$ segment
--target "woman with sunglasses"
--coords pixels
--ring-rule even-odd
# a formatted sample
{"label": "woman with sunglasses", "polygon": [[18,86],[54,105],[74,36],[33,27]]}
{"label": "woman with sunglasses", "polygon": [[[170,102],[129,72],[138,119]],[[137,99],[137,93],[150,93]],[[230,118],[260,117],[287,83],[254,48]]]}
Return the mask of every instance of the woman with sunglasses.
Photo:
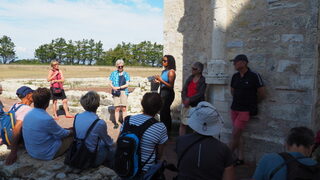
{"label": "woman with sunglasses", "polygon": [[165,69],[162,72],[161,76],[156,74],[155,78],[155,82],[160,83],[160,93],[162,100],[163,105],[160,111],[160,119],[165,125],[167,129],[167,133],[171,131],[171,126],[172,120],[170,111],[170,107],[173,101],[175,96],[174,89],[174,83],[176,76],[175,70],[176,70],[175,60],[173,56],[171,55],[165,55],[162,60],[162,64]]}
{"label": "woman with sunglasses", "polygon": [[127,115],[127,108],[126,110],[127,104],[127,100],[129,92],[128,89],[128,82],[130,81],[130,77],[128,73],[124,71],[124,62],[122,59],[118,59],[115,64],[117,69],[118,70],[113,71],[110,76],[109,78],[111,82],[112,93],[114,102],[115,110],[115,122],[114,129],[117,129],[119,126],[118,121],[119,123],[119,115],[120,109],[122,112],[122,119],[124,120]]}
{"label": "woman with sunglasses", "polygon": [[55,120],[59,120],[57,112],[57,102],[60,98],[62,100],[64,112],[65,112],[65,117],[68,118],[74,118],[74,116],[70,114],[67,102],[68,102],[67,99],[63,86],[64,81],[64,77],[62,72],[60,68],[59,70],[59,64],[58,60],[55,60],[51,61],[51,68],[48,73],[47,81],[50,82],[50,86],[51,98],[53,101],[53,115]]}
{"label": "woman with sunglasses", "polygon": [[198,103],[205,100],[205,95],[206,87],[205,78],[202,74],[204,66],[201,62],[196,62],[192,64],[192,74],[189,76],[184,84],[181,96],[183,105],[181,112],[181,121],[179,129],[179,135],[181,136],[185,134],[186,134],[186,128],[188,125],[187,117],[189,113],[190,107],[196,107]]}

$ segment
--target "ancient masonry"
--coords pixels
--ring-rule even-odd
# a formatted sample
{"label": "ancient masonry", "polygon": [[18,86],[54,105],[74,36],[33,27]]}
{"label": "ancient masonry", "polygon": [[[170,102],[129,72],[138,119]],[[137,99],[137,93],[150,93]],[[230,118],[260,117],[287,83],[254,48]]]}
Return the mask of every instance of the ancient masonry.
{"label": "ancient masonry", "polygon": [[232,99],[229,86],[231,77],[235,71],[232,65],[228,60],[241,53],[248,54],[251,69],[261,74],[266,85],[267,97],[259,106],[259,115],[251,120],[244,135],[246,144],[244,153],[249,160],[256,161],[266,152],[279,152],[284,150],[283,138],[289,129],[295,126],[307,126],[315,130],[320,129],[319,79],[319,63],[318,46],[319,32],[318,28],[319,16],[319,0],[164,0],[164,52],[175,56],[177,60],[177,81],[176,98],[180,95],[182,83],[189,74],[192,62],[200,61],[206,64],[206,78],[209,85],[207,99],[216,106],[223,116],[225,121],[223,141],[228,142],[231,130],[231,123],[229,113],[230,106]]}

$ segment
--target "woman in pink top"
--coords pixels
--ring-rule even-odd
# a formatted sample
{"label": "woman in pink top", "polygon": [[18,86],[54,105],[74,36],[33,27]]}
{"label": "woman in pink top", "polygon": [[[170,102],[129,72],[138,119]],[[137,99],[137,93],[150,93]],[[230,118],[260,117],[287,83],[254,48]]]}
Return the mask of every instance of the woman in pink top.
{"label": "woman in pink top", "polygon": [[57,100],[60,99],[62,100],[63,104],[63,108],[65,112],[66,118],[75,118],[69,112],[68,107],[67,100],[63,86],[64,80],[63,74],[62,72],[59,68],[59,63],[56,59],[51,62],[51,67],[53,68],[49,70],[47,81],[50,82],[51,99],[53,100],[53,107],[54,119],[57,120],[58,120],[57,109]]}

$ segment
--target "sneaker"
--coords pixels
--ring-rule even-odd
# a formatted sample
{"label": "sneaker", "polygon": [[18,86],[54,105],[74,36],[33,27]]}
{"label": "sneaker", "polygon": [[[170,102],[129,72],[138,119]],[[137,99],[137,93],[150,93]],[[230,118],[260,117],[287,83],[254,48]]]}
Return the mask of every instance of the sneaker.
{"label": "sneaker", "polygon": [[113,128],[116,129],[120,126],[118,125],[120,124],[116,123]]}

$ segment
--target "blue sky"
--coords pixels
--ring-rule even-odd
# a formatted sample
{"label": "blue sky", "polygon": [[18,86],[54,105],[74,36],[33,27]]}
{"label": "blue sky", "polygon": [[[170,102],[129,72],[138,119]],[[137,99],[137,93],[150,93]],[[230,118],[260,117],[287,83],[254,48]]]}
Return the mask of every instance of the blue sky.
{"label": "blue sky", "polygon": [[97,41],[101,40],[104,45],[105,50],[113,47],[122,41],[136,43],[146,40],[154,42],[162,43],[163,39],[163,0],[0,0],[0,36],[6,35],[10,37],[16,46],[16,54],[19,59],[28,58],[34,58],[34,50],[41,45],[46,43],[50,43],[52,39],[62,37],[68,40],[72,40],[93,39]]}

